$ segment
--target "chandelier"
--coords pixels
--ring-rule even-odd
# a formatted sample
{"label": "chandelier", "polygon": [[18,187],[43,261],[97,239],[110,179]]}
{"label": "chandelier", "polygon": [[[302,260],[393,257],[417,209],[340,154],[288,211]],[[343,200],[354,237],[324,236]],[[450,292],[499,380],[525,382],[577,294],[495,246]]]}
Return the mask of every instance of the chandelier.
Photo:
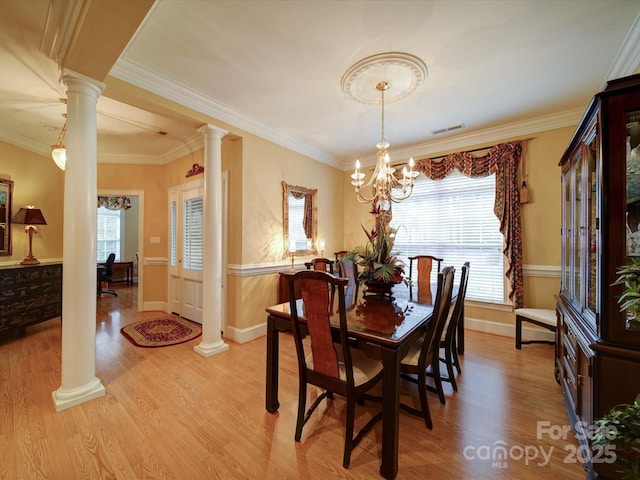
{"label": "chandelier", "polygon": [[51,155],[53,160],[60,169],[64,171],[66,164],[66,148],[64,144],[64,139],[66,132],[67,124],[65,118],[65,122],[63,126],[57,142],[55,145],[51,145],[52,151]]}
{"label": "chandelier", "polygon": [[[66,148],[64,142],[65,137],[67,128],[67,113],[62,114],[65,120],[56,144],[51,145],[52,150],[51,154],[52,158],[56,164],[60,169],[64,171],[66,166]],[[67,98],[60,98],[59,101],[66,105],[67,103]]]}
{"label": "chandelier", "polygon": [[[414,168],[414,161],[412,156],[409,160],[408,167],[404,166],[402,170],[402,176],[396,174],[396,169],[390,163],[390,157],[387,151],[390,145],[384,138],[384,99],[385,91],[391,87],[388,81],[381,81],[376,85],[376,89],[381,92],[381,140],[376,144],[377,150],[377,159],[375,168],[369,180],[365,185],[365,174],[360,171],[361,166],[359,160],[356,161],[355,170],[351,176],[357,199],[362,203],[373,203],[380,211],[387,212],[391,209],[392,202],[400,202],[406,199],[411,195],[414,184],[414,180],[419,174]],[[360,190],[369,188],[373,189],[369,198]]]}

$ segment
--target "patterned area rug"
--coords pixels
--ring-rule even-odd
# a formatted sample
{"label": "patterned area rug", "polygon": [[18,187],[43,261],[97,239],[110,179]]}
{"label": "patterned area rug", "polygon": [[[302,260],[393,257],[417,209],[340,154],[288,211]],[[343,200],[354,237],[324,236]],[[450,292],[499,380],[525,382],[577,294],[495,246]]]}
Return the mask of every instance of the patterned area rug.
{"label": "patterned area rug", "polygon": [[201,335],[202,331],[200,324],[175,316],[166,316],[162,317],[135,322],[125,326],[121,329],[121,333],[136,346],[149,348],[156,347],[161,347],[183,343],[193,339]]}

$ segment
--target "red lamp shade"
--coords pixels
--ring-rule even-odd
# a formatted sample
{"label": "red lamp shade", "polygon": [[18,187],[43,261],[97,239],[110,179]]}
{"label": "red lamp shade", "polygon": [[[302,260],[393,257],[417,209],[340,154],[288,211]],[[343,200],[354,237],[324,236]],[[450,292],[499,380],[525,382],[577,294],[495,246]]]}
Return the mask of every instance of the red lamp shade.
{"label": "red lamp shade", "polygon": [[20,208],[12,220],[12,222],[16,224],[33,225],[47,225],[46,221],[40,209],[34,208]]}

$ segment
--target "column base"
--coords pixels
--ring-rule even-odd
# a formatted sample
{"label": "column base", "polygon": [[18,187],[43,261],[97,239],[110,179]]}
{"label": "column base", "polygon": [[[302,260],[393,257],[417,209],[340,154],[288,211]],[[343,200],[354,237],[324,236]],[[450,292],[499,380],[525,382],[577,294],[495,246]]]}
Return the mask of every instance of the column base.
{"label": "column base", "polygon": [[194,351],[199,354],[205,357],[209,357],[229,350],[229,345],[220,340],[218,342],[210,344],[201,343],[194,347]]}
{"label": "column base", "polygon": [[52,393],[55,410],[58,412],[66,409],[105,395],[105,389],[101,382],[98,378],[94,378],[91,382],[81,387],[69,389],[64,389],[61,387]]}

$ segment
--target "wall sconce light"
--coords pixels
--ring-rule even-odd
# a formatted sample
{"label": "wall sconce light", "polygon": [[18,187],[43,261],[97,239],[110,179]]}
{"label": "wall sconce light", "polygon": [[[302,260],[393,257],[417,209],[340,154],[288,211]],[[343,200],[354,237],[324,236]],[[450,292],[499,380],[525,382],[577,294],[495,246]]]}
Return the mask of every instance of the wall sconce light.
{"label": "wall sconce light", "polygon": [[32,255],[32,242],[33,234],[37,234],[37,225],[47,225],[46,221],[40,209],[34,208],[32,205],[25,208],[20,208],[12,220],[13,223],[25,225],[24,230],[29,236],[29,255],[19,264],[24,265],[33,265],[41,263]]}
{"label": "wall sconce light", "polygon": [[324,256],[323,251],[324,253],[325,245],[325,241],[322,239],[320,239],[318,243],[319,248],[321,252],[320,255],[322,257]]}

